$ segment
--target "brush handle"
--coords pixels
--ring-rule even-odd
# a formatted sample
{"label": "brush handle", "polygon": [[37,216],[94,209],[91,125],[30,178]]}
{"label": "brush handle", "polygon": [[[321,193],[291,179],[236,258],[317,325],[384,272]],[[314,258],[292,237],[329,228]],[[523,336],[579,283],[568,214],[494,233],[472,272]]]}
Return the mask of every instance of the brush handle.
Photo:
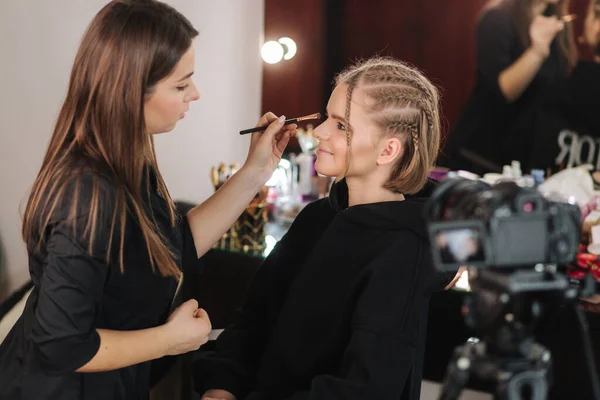
{"label": "brush handle", "polygon": [[[240,131],[240,135],[243,135],[251,133],[263,131],[267,129],[269,125],[262,125],[264,126],[259,126],[252,128]],[[289,119],[285,120],[284,125],[287,125],[297,123],[297,118],[291,118],[293,119]]]}

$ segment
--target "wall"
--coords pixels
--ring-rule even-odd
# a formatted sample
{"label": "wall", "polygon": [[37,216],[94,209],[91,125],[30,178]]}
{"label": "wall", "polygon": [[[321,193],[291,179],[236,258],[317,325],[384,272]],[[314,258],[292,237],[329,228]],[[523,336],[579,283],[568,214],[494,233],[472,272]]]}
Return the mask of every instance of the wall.
{"label": "wall", "polygon": [[162,135],[156,138],[160,168],[173,198],[199,202],[213,192],[209,177],[210,167],[224,160],[227,164],[235,162],[243,163],[247,154],[250,136],[240,136],[238,132],[242,129],[255,126],[261,114],[262,64],[260,53],[263,37],[264,15],[264,2],[260,0],[234,0],[220,1],[172,0],[172,4],[180,4],[179,10],[190,18],[200,32],[196,45],[196,66],[195,81],[201,93],[201,99],[192,105],[193,111],[189,113],[172,134]]}
{"label": "wall", "polygon": [[377,0],[369,7],[365,7],[363,2],[356,0],[347,1],[345,56],[346,60],[370,56],[375,53],[393,56],[414,64],[426,73],[428,77],[442,89],[442,109],[447,128],[455,123],[464,104],[467,100],[475,78],[475,26],[479,12],[488,0],[473,0],[459,4],[452,1],[424,0],[405,0],[400,2],[392,0]]}
{"label": "wall", "polygon": [[283,114],[290,118],[310,114],[321,111],[321,100],[326,94],[323,90],[322,83],[325,72],[324,56],[326,48],[325,19],[323,11],[323,0],[282,1],[266,0],[265,15],[265,41],[272,40],[277,40],[282,37],[290,37],[295,40],[298,48],[296,56],[290,60],[272,64],[264,63],[263,74],[263,99],[262,108],[263,112],[271,111],[278,115]]}
{"label": "wall", "polygon": [[298,114],[323,110],[330,92],[332,77],[355,59],[369,57],[377,54],[393,56],[412,63],[425,71],[438,86],[443,87],[443,111],[449,126],[455,122],[474,82],[474,32],[477,15],[487,0],[473,0],[457,6],[454,2],[434,0],[375,0],[368,2],[360,0],[333,0],[287,1],[284,8],[277,0],[266,0],[265,34],[273,32],[274,36],[290,35],[300,43],[306,43],[297,51],[306,53],[306,57],[264,68],[263,85],[263,110],[275,108],[282,112]]}
{"label": "wall", "polygon": [[[0,100],[0,279],[0,299],[29,278],[25,248],[20,236],[21,222],[20,211],[24,207],[29,189],[38,171],[60,106],[64,97],[72,63],[80,39],[88,23],[107,0],[48,0],[0,1],[0,86],[2,93]],[[260,0],[197,1],[193,0],[171,0],[167,1],[184,13],[201,32],[196,42],[196,78],[202,97],[174,131],[156,139],[160,166],[173,198],[199,202],[212,193],[208,169],[220,161],[244,161],[249,138],[240,138],[236,131],[255,124],[260,115],[262,66],[259,55],[263,32],[264,1]]]}

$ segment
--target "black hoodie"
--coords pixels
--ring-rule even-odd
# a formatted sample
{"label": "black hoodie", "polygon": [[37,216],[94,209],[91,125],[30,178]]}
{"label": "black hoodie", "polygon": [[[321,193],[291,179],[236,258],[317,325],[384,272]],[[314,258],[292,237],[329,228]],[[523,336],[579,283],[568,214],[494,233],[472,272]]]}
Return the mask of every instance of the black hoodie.
{"label": "black hoodie", "polygon": [[332,188],[331,196],[310,204],[300,213],[288,232],[261,266],[252,282],[247,297],[232,326],[225,330],[217,340],[215,353],[198,358],[194,367],[195,387],[200,394],[209,389],[226,389],[239,399],[419,399],[428,304],[431,291],[442,287],[447,280],[434,274],[423,216],[424,199],[433,187],[432,182],[418,195],[402,201],[385,202],[347,207],[347,185],[342,181]]}
{"label": "black hoodie", "polygon": [[581,60],[573,70],[569,79],[548,88],[544,101],[521,121],[510,135],[506,143],[508,147],[505,151],[520,160],[525,169],[536,168],[557,170],[589,162],[593,164],[596,169],[600,169],[600,119],[597,114],[600,109],[600,63]]}

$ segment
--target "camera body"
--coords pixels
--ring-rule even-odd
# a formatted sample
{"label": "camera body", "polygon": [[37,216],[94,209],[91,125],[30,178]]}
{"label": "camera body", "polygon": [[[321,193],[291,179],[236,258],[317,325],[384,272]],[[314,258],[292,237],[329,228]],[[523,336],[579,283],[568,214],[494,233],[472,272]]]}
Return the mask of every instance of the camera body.
{"label": "camera body", "polygon": [[450,178],[440,184],[429,199],[426,208],[429,236],[432,244],[433,260],[440,271],[455,271],[461,266],[472,266],[480,268],[508,269],[529,268],[537,264],[567,264],[575,259],[579,245],[581,226],[581,214],[577,205],[548,201],[534,188],[522,188],[513,182],[501,182],[492,187],[484,182],[458,178]]}

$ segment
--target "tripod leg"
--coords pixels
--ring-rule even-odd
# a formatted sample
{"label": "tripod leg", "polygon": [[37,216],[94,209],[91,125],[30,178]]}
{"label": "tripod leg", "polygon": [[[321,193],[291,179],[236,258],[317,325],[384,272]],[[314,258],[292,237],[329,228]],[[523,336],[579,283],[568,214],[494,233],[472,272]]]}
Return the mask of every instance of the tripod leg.
{"label": "tripod leg", "polygon": [[508,382],[504,385],[499,385],[499,390],[502,386],[504,388],[503,393],[498,392],[498,399],[519,399],[523,398],[523,393],[527,393],[527,399],[534,400],[546,400],[548,395],[548,385],[546,379],[546,371],[541,369],[537,370],[528,370],[512,375]]}
{"label": "tripod leg", "polygon": [[456,349],[452,359],[448,366],[446,377],[438,400],[455,400],[459,398],[460,393],[468,381],[473,360],[470,352],[471,344],[468,343],[462,346],[461,346]]}
{"label": "tripod leg", "polygon": [[498,371],[497,376],[497,386],[494,400],[517,400],[521,399],[534,400],[546,400],[548,396],[551,367],[551,357],[549,352],[543,347],[535,342],[529,355],[518,363],[518,368],[511,368]]}

